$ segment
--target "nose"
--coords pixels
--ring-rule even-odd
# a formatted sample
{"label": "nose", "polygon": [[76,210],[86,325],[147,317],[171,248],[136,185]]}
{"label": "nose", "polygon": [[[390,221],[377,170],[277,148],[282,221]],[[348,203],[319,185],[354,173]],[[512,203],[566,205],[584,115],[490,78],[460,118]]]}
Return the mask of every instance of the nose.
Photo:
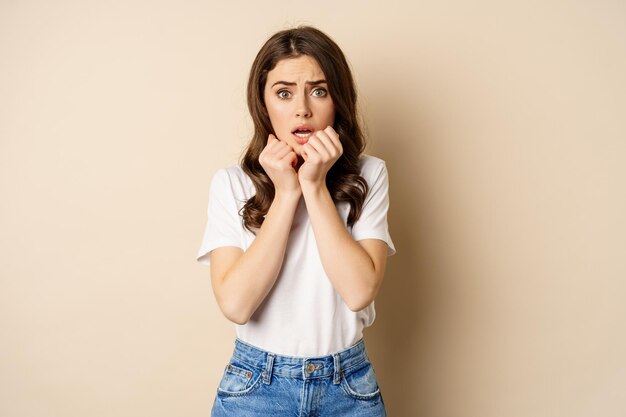
{"label": "nose", "polygon": [[301,117],[310,117],[311,115],[311,110],[308,101],[308,96],[307,98],[305,94],[298,100],[297,105],[296,112],[296,116]]}

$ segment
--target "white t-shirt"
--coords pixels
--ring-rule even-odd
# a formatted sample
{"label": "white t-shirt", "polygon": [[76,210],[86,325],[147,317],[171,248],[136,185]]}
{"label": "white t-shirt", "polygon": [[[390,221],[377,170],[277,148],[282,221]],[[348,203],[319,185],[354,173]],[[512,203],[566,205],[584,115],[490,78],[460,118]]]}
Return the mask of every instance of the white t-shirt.
{"label": "white t-shirt", "polygon": [[[282,267],[273,287],[248,322],[242,325],[235,324],[236,336],[242,340],[262,349],[279,354],[294,356],[322,356],[338,352],[352,345],[360,339],[364,328],[371,325],[375,318],[374,302],[358,312],[351,311],[334,288],[323,267],[303,196],[301,198],[295,213]],[[210,264],[209,252],[216,248],[224,246],[236,246],[246,251],[256,236],[245,228],[239,212],[245,203],[256,191],[252,182],[239,165],[235,165],[217,170],[212,179],[209,194],[206,226],[202,242],[197,255],[197,261],[206,265]],[[387,214],[389,205],[388,190],[388,175],[384,160],[363,153],[360,158],[361,166],[361,176],[367,181],[369,188],[359,220],[348,230],[356,241],[364,239],[380,239],[388,244],[388,257],[396,252],[388,231]],[[350,204],[342,202],[336,205],[341,217],[346,225]]]}

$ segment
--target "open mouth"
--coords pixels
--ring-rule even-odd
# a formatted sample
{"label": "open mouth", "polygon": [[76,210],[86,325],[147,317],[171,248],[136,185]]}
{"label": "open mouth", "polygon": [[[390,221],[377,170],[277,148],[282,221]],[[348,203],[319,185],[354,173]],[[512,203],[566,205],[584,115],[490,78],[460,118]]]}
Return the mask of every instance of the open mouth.
{"label": "open mouth", "polygon": [[292,133],[301,138],[305,138],[309,136],[312,132],[312,130],[308,129],[297,129],[292,132]]}
{"label": "open mouth", "polygon": [[309,137],[313,132],[313,130],[307,127],[300,127],[293,130],[292,133],[295,136],[298,143],[303,144],[307,142]]}

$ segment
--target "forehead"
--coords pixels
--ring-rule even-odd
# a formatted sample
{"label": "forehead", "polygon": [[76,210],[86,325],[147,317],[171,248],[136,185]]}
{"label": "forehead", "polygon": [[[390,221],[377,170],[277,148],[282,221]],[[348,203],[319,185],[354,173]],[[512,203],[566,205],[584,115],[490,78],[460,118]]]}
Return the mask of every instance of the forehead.
{"label": "forehead", "polygon": [[275,81],[291,81],[289,82],[319,80],[324,78],[324,73],[316,60],[308,55],[303,55],[296,58],[289,58],[280,60],[272,70],[268,74],[268,85]]}

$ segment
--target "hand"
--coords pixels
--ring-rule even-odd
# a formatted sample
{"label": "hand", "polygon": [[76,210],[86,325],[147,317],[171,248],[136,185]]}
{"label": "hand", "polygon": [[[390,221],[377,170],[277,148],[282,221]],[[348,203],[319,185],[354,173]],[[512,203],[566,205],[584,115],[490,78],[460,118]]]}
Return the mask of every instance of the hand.
{"label": "hand", "polygon": [[283,141],[279,141],[273,134],[270,133],[267,144],[259,156],[259,162],[274,184],[276,195],[280,192],[292,193],[299,193],[301,192],[298,180],[298,175],[294,169],[297,163],[297,156],[293,149]]}
{"label": "hand", "polygon": [[322,131],[317,131],[313,133],[307,143],[303,145],[302,151],[302,155],[304,162],[299,169],[298,174],[298,179],[301,185],[320,187],[325,186],[326,174],[343,153],[343,148],[337,133],[330,125]]}

